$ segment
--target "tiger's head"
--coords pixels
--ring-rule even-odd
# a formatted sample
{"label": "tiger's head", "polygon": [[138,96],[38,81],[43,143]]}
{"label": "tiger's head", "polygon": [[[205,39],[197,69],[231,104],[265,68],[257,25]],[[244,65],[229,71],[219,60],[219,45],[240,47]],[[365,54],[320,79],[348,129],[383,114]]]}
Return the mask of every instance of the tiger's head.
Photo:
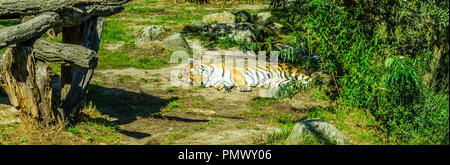
{"label": "tiger's head", "polygon": [[194,65],[194,62],[192,58],[190,58],[189,61],[189,63],[186,68],[185,68],[179,73],[178,78],[181,82],[186,83],[192,85],[201,85],[203,81],[204,77],[204,67],[203,69],[202,65]]}

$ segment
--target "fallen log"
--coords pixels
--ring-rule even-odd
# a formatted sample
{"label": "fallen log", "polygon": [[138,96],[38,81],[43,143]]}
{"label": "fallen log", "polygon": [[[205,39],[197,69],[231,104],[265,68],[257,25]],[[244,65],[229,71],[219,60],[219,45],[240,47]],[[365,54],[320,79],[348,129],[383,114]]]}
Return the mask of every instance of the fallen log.
{"label": "fallen log", "polygon": [[55,62],[63,64],[64,63],[77,65],[84,68],[95,68],[97,63],[97,56],[96,52],[92,50],[79,45],[67,44],[58,43],[50,41],[43,39],[37,39],[34,43],[33,48],[33,52],[35,57],[42,60],[51,62]]}

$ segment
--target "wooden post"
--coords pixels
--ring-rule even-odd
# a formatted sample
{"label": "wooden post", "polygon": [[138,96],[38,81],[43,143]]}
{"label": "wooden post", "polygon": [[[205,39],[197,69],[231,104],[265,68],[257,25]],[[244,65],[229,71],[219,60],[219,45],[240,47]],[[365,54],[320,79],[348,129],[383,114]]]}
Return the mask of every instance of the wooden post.
{"label": "wooden post", "polygon": [[[74,121],[80,109],[80,106],[84,103],[87,96],[87,92],[91,78],[92,78],[95,67],[96,67],[97,61],[95,61],[93,65],[89,68],[84,68],[79,66],[75,66],[71,68],[72,74],[71,81],[70,87],[70,89],[66,95],[63,101],[62,107],[68,118],[69,122]],[[103,18],[99,17],[93,17],[85,23],[84,27],[82,32],[84,37],[81,40],[81,45],[98,53],[100,43],[101,35],[103,28]]]}

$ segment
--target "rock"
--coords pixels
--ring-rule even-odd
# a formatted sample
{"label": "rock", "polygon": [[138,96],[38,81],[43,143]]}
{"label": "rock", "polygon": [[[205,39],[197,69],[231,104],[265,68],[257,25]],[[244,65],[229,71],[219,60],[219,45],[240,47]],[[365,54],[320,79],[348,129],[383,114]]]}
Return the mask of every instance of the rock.
{"label": "rock", "polygon": [[212,24],[229,23],[235,23],[235,15],[232,14],[232,13],[225,11],[223,13],[219,13],[209,14],[203,17],[202,21],[207,24]]}
{"label": "rock", "polygon": [[271,23],[272,23],[272,14],[269,12],[264,12],[260,13],[257,13],[255,16],[256,20],[256,24],[261,24],[259,25],[265,26]]}
{"label": "rock", "polygon": [[152,26],[145,27],[143,30],[143,32],[135,41],[136,46],[139,47],[140,47],[152,41],[156,40],[162,36],[166,33],[166,30],[161,26],[152,25]]}
{"label": "rock", "polygon": [[181,50],[189,52],[191,49],[186,40],[184,36],[180,33],[176,33],[164,39],[161,43],[162,46],[170,50],[175,51]]}
{"label": "rock", "polygon": [[0,124],[4,124],[19,123],[21,122],[21,120],[19,116],[18,110],[14,107],[10,105],[2,104],[0,104]]}
{"label": "rock", "polygon": [[267,24],[267,29],[272,32],[278,34],[282,31],[283,31],[284,26],[278,23],[273,23],[268,25]]}
{"label": "rock", "polygon": [[187,25],[183,28],[183,31],[189,33],[198,33],[202,32],[206,24],[201,21],[195,21]]}
{"label": "rock", "polygon": [[265,32],[263,28],[257,25],[254,25],[246,23],[224,23],[220,24],[216,24],[210,25],[205,26],[204,33],[204,35],[209,36],[215,38],[223,39],[227,37],[227,36],[232,37],[237,41],[243,41],[247,42],[258,41],[263,41]]}
{"label": "rock", "polygon": [[310,120],[305,120],[295,125],[292,131],[288,137],[285,142],[286,145],[297,145],[304,144],[304,137],[311,135],[311,134],[320,138],[324,140],[325,142],[329,144],[344,145],[348,145],[350,144],[346,137],[336,128],[332,125],[320,119],[312,119]]}
{"label": "rock", "polygon": [[247,12],[248,11],[242,10],[240,11],[239,11],[235,13],[234,14],[236,18],[234,19],[236,19],[236,23],[253,23],[251,24],[255,23],[255,17]]}

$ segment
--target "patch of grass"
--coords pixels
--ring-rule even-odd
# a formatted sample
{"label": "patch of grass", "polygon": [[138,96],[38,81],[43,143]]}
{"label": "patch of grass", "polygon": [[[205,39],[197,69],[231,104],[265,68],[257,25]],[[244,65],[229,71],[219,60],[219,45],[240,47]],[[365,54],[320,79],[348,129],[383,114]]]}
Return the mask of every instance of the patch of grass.
{"label": "patch of grass", "polygon": [[188,136],[189,135],[188,132],[183,132],[179,133],[174,133],[167,136],[165,142],[161,143],[161,145],[169,145],[173,143],[175,141],[179,139],[181,139]]}
{"label": "patch of grass", "polygon": [[159,1],[161,0],[143,0],[139,1],[136,1],[130,2],[125,5],[127,7],[125,8],[136,6],[140,6],[153,5],[161,2]]}
{"label": "patch of grass", "polygon": [[99,54],[99,60],[98,67],[96,67],[100,69],[123,68],[132,67],[142,69],[157,69],[167,65],[169,65],[169,58],[168,56],[156,57],[139,57],[137,58],[132,56],[128,56],[129,51],[124,50],[116,51],[112,51],[104,49],[100,49]]}
{"label": "patch of grass", "polygon": [[91,103],[85,107],[82,111],[81,122],[67,128],[67,131],[70,132],[76,136],[86,140],[92,143],[103,144],[119,144],[121,143],[119,139],[116,131],[117,127],[116,123],[110,121],[106,115],[102,115]]}
{"label": "patch of grass", "polygon": [[178,100],[175,100],[171,101],[168,105],[171,107],[178,107],[181,105],[176,101]]}
{"label": "patch of grass", "polygon": [[3,145],[14,144],[14,137],[15,137],[14,133],[19,130],[20,124],[0,124],[0,145]]}
{"label": "patch of grass", "polygon": [[0,19],[0,25],[3,26],[13,26],[18,24],[20,23],[12,23],[10,20]]}
{"label": "patch of grass", "polygon": [[278,99],[270,98],[265,98],[259,97],[255,98],[250,101],[251,109],[248,110],[243,113],[253,117],[260,117],[265,114],[260,111],[263,109],[263,108],[272,104],[280,102],[280,100]]}
{"label": "patch of grass", "polygon": [[308,118],[319,118],[324,120],[328,122],[333,125],[347,137],[351,144],[362,144],[366,145],[381,144],[386,144],[386,135],[382,133],[379,129],[378,123],[368,110],[336,105],[336,106],[331,108],[325,109],[319,107],[315,107],[308,111]]}
{"label": "patch of grass", "polygon": [[157,82],[161,82],[161,79],[159,78],[153,78],[152,81]]}
{"label": "patch of grass", "polygon": [[313,99],[320,101],[331,101],[329,97],[322,91],[316,91],[318,92],[314,92],[312,95]]}
{"label": "patch of grass", "polygon": [[169,93],[172,93],[180,90],[180,88],[175,86],[171,87],[170,87],[165,90]]}
{"label": "patch of grass", "polygon": [[134,40],[135,36],[131,35],[130,31],[131,32],[132,30],[123,22],[125,21],[117,20],[105,20],[103,32],[101,41],[107,43],[111,43],[115,42],[124,41],[127,43],[134,42]]}
{"label": "patch of grass", "polygon": [[283,144],[285,140],[286,140],[293,128],[295,124],[293,123],[285,123],[280,131],[277,131],[275,130],[266,137],[261,137],[258,139],[254,139],[254,143],[256,144],[263,145],[279,145]]}
{"label": "patch of grass", "polygon": [[65,131],[70,132],[75,135],[79,134],[78,128],[76,127],[70,126],[65,129],[67,130]]}
{"label": "patch of grass", "polygon": [[2,48],[4,49],[0,49],[0,56],[3,55],[7,48]]}
{"label": "patch of grass", "polygon": [[55,74],[60,75],[61,75],[61,64],[53,62],[46,62],[46,64],[50,66]]}
{"label": "patch of grass", "polygon": [[248,122],[246,123],[235,123],[232,125],[236,128],[240,129],[247,128],[251,128],[257,130],[262,129],[258,127],[253,123]]}
{"label": "patch of grass", "polygon": [[223,118],[221,117],[216,117],[216,118],[205,123],[194,127],[194,131],[199,131],[211,126],[215,124],[218,124],[223,122]]}
{"label": "patch of grass", "polygon": [[127,81],[133,80],[133,77],[129,75],[119,75],[118,78],[119,76],[119,81],[118,79],[119,83],[123,83]]}

